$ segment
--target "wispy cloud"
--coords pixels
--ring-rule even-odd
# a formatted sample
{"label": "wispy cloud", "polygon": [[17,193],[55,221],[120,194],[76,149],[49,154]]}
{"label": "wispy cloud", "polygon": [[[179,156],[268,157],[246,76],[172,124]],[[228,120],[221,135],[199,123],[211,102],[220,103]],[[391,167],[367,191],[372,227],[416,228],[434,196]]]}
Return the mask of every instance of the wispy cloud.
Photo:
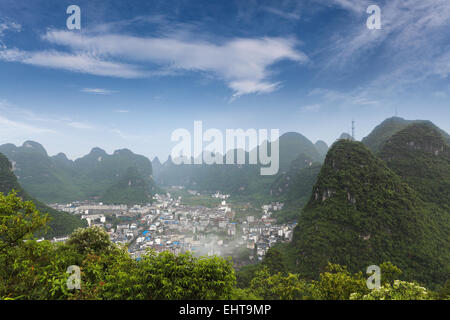
{"label": "wispy cloud", "polygon": [[74,72],[90,74],[102,76],[107,76],[125,78],[138,78],[145,77],[146,73],[138,69],[138,67],[128,64],[103,60],[101,57],[97,56],[93,53],[80,52],[76,53],[70,53],[55,51],[46,51],[28,52],[15,49],[0,50],[0,60],[11,62],[17,62],[43,67],[47,67],[66,70]]}
{"label": "wispy cloud", "polygon": [[120,110],[114,110],[115,113],[128,113],[131,111],[123,109],[118,109]]}
{"label": "wispy cloud", "polygon": [[372,99],[368,90],[360,88],[357,88],[349,92],[342,92],[340,91],[321,88],[317,88],[309,92],[308,96],[318,98],[322,103],[332,104],[337,107],[365,106],[376,106],[380,104],[379,100]]}
{"label": "wispy cloud", "polygon": [[136,134],[125,132],[122,130],[115,128],[114,129],[110,129],[107,131],[116,135],[120,138],[124,140],[133,141],[141,141],[139,142],[146,141],[153,141],[151,140],[155,137],[154,136],[147,134]]}
{"label": "wispy cloud", "polygon": [[307,105],[300,108],[301,111],[304,112],[312,113],[313,112],[319,112],[321,108],[321,105],[319,104],[310,104],[312,105]]}
{"label": "wispy cloud", "polygon": [[[50,116],[42,114],[37,114],[30,110],[16,106],[5,100],[0,100],[0,108],[3,118],[3,124],[8,124],[9,128],[15,127],[22,128],[27,132],[32,133],[56,133],[54,129],[58,130],[58,129],[70,127],[70,128],[83,130],[90,129],[94,129],[96,127],[83,121],[77,121],[67,117]],[[48,129],[50,127],[53,129]]]}
{"label": "wispy cloud", "polygon": [[301,17],[299,13],[297,12],[286,12],[274,7],[264,6],[262,6],[261,9],[262,10],[272,14],[276,15],[285,19],[295,20],[299,20]]}
{"label": "wispy cloud", "polygon": [[86,93],[102,95],[108,95],[117,92],[117,91],[110,90],[106,89],[98,88],[84,88],[79,91]]}
{"label": "wispy cloud", "polygon": [[93,129],[94,127],[88,124],[82,122],[72,121],[70,122],[68,122],[67,125],[73,128],[78,129],[86,130],[87,129]]}
{"label": "wispy cloud", "polygon": [[[364,13],[369,4],[370,4],[368,0],[325,0],[325,2],[332,6],[336,6],[351,11],[360,15]],[[377,4],[375,3],[370,3],[373,4]]]}
{"label": "wispy cloud", "polygon": [[35,134],[50,133],[55,133],[55,131],[51,129],[34,126],[23,122],[12,120],[2,116],[0,116],[0,132],[3,138],[6,136],[17,135],[23,136],[27,136]]}
{"label": "wispy cloud", "polygon": [[296,48],[300,42],[293,38],[277,38],[273,37],[253,38],[236,38],[223,41],[219,43],[201,39],[198,34],[193,35],[186,32],[157,37],[139,37],[117,34],[77,33],[52,30],[43,35],[42,39],[54,45],[65,46],[69,52],[63,51],[49,50],[30,52],[14,49],[0,50],[0,60],[53,68],[96,75],[126,78],[137,78],[158,75],[172,75],[182,72],[200,72],[223,81],[233,90],[233,98],[252,93],[269,93],[279,88],[279,83],[270,81],[271,73],[268,68],[280,60],[290,60],[299,63],[305,63],[309,60],[305,54]]}
{"label": "wispy cloud", "polygon": [[448,0],[393,0],[380,2],[382,30],[370,30],[365,27],[365,20],[368,16],[365,11],[369,3],[365,1],[347,0],[331,0],[327,3],[337,5],[352,12],[358,12],[361,17],[349,25],[347,32],[340,32],[331,43],[328,59],[324,65],[324,69],[336,68],[349,69],[363,59],[382,59],[384,68],[391,70],[380,76],[379,84],[385,86],[393,78],[398,85],[406,78],[408,82],[422,80],[427,77],[432,76],[447,77],[450,73],[450,45],[448,41],[448,31],[450,27],[450,4]]}
{"label": "wispy cloud", "polygon": [[8,19],[2,18],[0,18],[0,49],[4,49],[7,47],[6,46],[2,40],[3,36],[6,31],[19,32],[21,31],[22,27],[21,25],[15,22]]}

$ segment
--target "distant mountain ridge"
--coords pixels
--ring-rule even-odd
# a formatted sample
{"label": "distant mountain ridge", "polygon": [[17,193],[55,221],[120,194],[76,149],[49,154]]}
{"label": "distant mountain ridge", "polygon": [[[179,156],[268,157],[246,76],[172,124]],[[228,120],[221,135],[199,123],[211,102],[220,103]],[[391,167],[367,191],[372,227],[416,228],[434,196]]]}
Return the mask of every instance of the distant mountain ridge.
{"label": "distant mountain ridge", "polygon": [[[315,162],[320,162],[323,158],[323,156],[312,142],[299,133],[293,132],[289,132],[282,135],[279,139],[279,171],[277,175],[269,176],[260,176],[260,164],[248,164],[248,159],[249,153],[245,152],[246,164],[238,165],[209,165],[205,164],[201,165],[175,165],[170,155],[168,160],[162,164],[156,176],[156,181],[162,185],[180,185],[202,191],[219,191],[239,195],[247,195],[251,194],[270,195],[270,187],[278,176],[289,170],[292,163],[298,157],[303,154]],[[319,148],[323,151],[323,144],[319,144]],[[269,151],[272,143],[268,143]],[[237,152],[235,150],[228,152]]]}
{"label": "distant mountain ridge", "polygon": [[[383,146],[386,141],[396,133],[404,129],[411,124],[424,122],[431,123],[430,121],[422,120],[406,120],[402,118],[398,117],[392,117],[385,120],[373,129],[371,133],[367,136],[362,139],[362,143],[363,143],[373,152],[379,152]],[[442,135],[447,144],[450,145],[450,135],[441,129],[436,127]]]}
{"label": "distant mountain ridge", "polygon": [[19,181],[33,196],[46,203],[63,202],[71,202],[76,200],[99,199],[105,194],[106,190],[118,182],[130,167],[135,167],[137,171],[149,186],[150,192],[154,190],[154,182],[152,176],[152,164],[146,157],[135,154],[127,149],[116,150],[111,156],[99,148],[93,148],[89,154],[74,161],[70,160],[62,153],[49,157],[44,147],[37,142],[27,141],[20,147],[10,144],[0,146],[0,152],[5,154],[12,163]]}
{"label": "distant mountain ridge", "polygon": [[450,213],[450,147],[445,141],[441,130],[430,122],[414,122],[395,134],[387,140],[380,151],[379,156],[386,162],[389,167],[399,175],[411,186],[418,192],[420,197],[425,201],[434,203]]}

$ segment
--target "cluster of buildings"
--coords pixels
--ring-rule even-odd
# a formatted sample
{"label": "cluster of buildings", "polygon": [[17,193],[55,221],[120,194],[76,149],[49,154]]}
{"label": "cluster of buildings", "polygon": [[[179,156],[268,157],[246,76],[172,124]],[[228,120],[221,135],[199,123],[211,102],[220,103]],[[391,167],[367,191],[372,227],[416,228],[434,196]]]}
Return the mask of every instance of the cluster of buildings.
{"label": "cluster of buildings", "polygon": [[118,244],[127,244],[130,254],[137,259],[150,248],[158,252],[169,251],[176,254],[189,251],[199,255],[218,255],[227,256],[238,250],[246,249],[250,260],[261,260],[271,246],[280,241],[289,241],[292,237],[292,232],[295,225],[277,225],[275,220],[271,218],[272,211],[282,210],[283,203],[273,203],[262,207],[261,217],[249,216],[235,220],[235,213],[226,201],[230,196],[216,193],[211,196],[222,200],[220,204],[213,208],[198,206],[189,206],[182,204],[181,197],[174,198],[168,193],[164,195],[155,195],[153,203],[145,205],[138,205],[131,207],[124,205],[112,205],[81,203],[76,203],[61,205],[52,205],[56,209],[78,215],[87,221],[89,226],[95,225],[105,228],[109,234],[112,241]]}

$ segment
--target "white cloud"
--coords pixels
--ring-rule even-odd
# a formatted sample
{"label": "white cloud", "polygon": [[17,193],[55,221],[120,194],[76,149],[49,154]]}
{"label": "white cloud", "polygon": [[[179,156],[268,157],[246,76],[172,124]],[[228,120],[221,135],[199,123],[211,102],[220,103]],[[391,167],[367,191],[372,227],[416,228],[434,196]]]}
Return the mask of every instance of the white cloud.
{"label": "white cloud", "polygon": [[19,24],[13,21],[8,20],[3,18],[0,18],[0,49],[5,49],[6,47],[2,40],[3,37],[6,30],[7,31],[20,32],[22,28],[23,27]]}
{"label": "white cloud", "polygon": [[300,108],[301,111],[304,112],[316,112],[320,111],[321,107],[321,105],[319,104],[314,104],[310,105],[307,105]]}
{"label": "white cloud", "polygon": [[0,50],[0,60],[11,62],[18,62],[37,66],[54,68],[66,70],[74,72],[84,73],[103,76],[107,76],[125,78],[138,78],[146,76],[145,72],[141,71],[135,66],[128,64],[107,61],[103,60],[94,54],[86,53],[69,53],[54,51],[43,51],[33,52],[21,51],[17,49]]}
{"label": "white cloud", "polygon": [[388,83],[394,82],[400,84],[405,80],[409,82],[414,81],[419,81],[431,76],[447,77],[450,73],[450,50],[448,40],[448,31],[450,27],[450,4],[448,0],[391,0],[380,3],[382,30],[370,30],[365,27],[365,20],[369,15],[365,13],[365,8],[369,3],[365,1],[347,0],[329,0],[331,4],[336,4],[348,10],[362,12],[362,17],[353,23],[349,23],[348,31],[342,33],[341,29],[330,47],[328,59],[323,66],[325,71],[331,68],[341,68],[347,70],[353,66],[358,66],[358,62],[376,52],[378,58],[383,59],[385,68],[389,69],[377,79],[379,85],[384,87]]}
{"label": "white cloud", "polygon": [[[355,13],[360,14],[364,13],[369,4],[369,1],[365,0],[331,0],[329,4],[333,5],[346,9]],[[375,4],[377,3],[372,3]]]}
{"label": "white cloud", "polygon": [[22,122],[9,119],[3,116],[0,116],[0,134],[3,140],[8,139],[15,139],[19,137],[23,137],[26,139],[32,135],[48,133],[55,133],[55,131],[47,128],[42,128],[38,127]]}
{"label": "white cloud", "polygon": [[295,20],[299,20],[301,16],[300,15],[299,13],[295,12],[286,12],[276,8],[267,6],[262,6],[261,9],[262,10],[270,13],[276,15],[285,19]]}
{"label": "white cloud", "polygon": [[369,91],[365,90],[366,89],[357,88],[349,92],[344,92],[333,90],[320,88],[316,88],[309,92],[308,96],[314,97],[318,97],[321,102],[329,104],[335,106],[343,107],[356,106],[377,106],[381,103],[379,101],[371,98]]}
{"label": "white cloud", "polygon": [[80,90],[81,92],[95,94],[103,95],[107,95],[117,92],[115,91],[99,88],[84,88]]}
{"label": "white cloud", "polygon": [[[55,68],[96,75],[129,78],[134,78],[158,75],[170,75],[182,72],[203,72],[226,82],[233,91],[233,98],[252,93],[267,93],[276,90],[279,84],[269,80],[271,74],[269,67],[281,60],[289,60],[305,64],[309,59],[304,53],[296,49],[299,42],[292,38],[235,38],[219,44],[204,40],[199,40],[199,35],[190,35],[185,33],[171,36],[146,38],[115,34],[94,35],[64,31],[49,31],[42,38],[54,45],[62,45],[68,47],[71,52],[49,51],[27,52],[14,49],[0,51],[0,59],[6,61],[12,61],[39,66]],[[146,65],[151,65],[153,70],[146,70]]]}
{"label": "white cloud", "polygon": [[93,129],[94,127],[88,124],[82,122],[72,121],[73,122],[68,122],[67,125],[73,128],[78,129],[83,129],[81,130],[89,129]]}
{"label": "white cloud", "polygon": [[115,128],[114,129],[110,129],[107,131],[116,135],[120,138],[124,140],[133,141],[140,141],[138,142],[147,141],[152,141],[153,138],[154,140],[154,136],[146,134],[137,134],[127,133],[119,129]]}
{"label": "white cloud", "polygon": [[114,112],[119,113],[129,113],[129,110],[126,110],[122,109],[120,110],[114,110]]}

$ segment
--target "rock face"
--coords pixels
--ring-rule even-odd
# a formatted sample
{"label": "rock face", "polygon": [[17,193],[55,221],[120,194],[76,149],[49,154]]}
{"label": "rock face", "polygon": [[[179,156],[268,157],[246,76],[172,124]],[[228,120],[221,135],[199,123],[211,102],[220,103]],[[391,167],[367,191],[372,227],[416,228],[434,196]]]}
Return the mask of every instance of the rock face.
{"label": "rock face", "polygon": [[442,212],[431,212],[427,204],[419,198],[418,193],[361,143],[344,140],[338,140],[330,149],[312,191],[312,194],[299,219],[291,245],[296,253],[297,271],[306,277],[315,278],[329,262],[345,265],[354,271],[364,270],[369,265],[390,261],[404,269],[406,278],[419,280],[425,283],[437,283],[444,280],[448,275],[450,245],[448,237],[449,225]]}

